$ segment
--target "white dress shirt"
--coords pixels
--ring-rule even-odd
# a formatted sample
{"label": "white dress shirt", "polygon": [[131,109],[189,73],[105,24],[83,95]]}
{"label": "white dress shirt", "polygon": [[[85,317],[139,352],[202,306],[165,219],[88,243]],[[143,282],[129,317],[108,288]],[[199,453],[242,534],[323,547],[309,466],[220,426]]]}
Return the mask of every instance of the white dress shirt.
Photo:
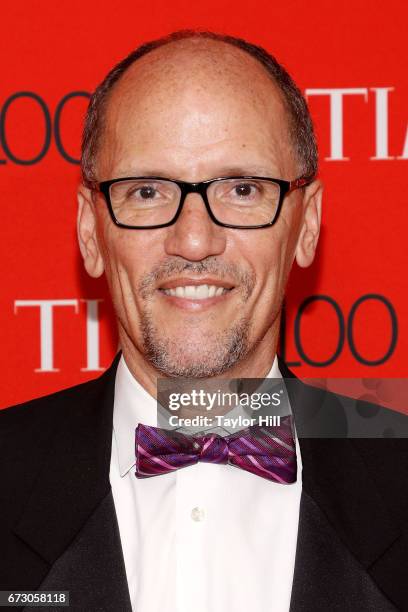
{"label": "white dress shirt", "polygon": [[[275,483],[232,466],[201,463],[167,474],[141,479],[135,478],[135,429],[138,423],[157,426],[156,401],[131,374],[122,355],[116,375],[113,422],[113,434],[110,479],[119,528],[133,612],[289,612],[298,528],[302,468],[299,444],[296,438],[298,477],[296,483],[285,485]],[[281,378],[276,356],[268,378]]]}

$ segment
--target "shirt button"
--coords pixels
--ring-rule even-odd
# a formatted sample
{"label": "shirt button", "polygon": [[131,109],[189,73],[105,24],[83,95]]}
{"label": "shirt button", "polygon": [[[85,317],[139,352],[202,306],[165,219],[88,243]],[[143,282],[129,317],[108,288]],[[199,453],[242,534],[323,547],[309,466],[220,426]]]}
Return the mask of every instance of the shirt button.
{"label": "shirt button", "polygon": [[194,507],[191,512],[191,518],[196,522],[200,522],[204,520],[205,518],[205,512],[203,508],[198,507]]}

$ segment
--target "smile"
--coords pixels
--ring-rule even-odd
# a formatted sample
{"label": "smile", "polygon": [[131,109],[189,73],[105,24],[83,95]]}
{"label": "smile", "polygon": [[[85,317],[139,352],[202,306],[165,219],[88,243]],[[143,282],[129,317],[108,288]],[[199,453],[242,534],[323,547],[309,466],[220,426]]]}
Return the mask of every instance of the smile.
{"label": "smile", "polygon": [[196,300],[203,300],[214,297],[220,296],[231,290],[229,288],[213,285],[203,284],[201,285],[195,285],[177,286],[173,288],[163,289],[162,290],[165,294],[174,297]]}

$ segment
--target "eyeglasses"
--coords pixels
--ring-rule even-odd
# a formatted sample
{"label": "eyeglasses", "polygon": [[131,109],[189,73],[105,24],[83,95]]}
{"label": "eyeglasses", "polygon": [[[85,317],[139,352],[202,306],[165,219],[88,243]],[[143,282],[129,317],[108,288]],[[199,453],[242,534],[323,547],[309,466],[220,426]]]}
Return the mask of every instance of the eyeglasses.
{"label": "eyeglasses", "polygon": [[160,176],[120,178],[101,182],[96,184],[106,201],[113,222],[120,227],[130,229],[152,229],[170,226],[177,221],[188,193],[197,193],[201,195],[210,218],[216,224],[224,227],[242,229],[252,229],[272,226],[277,219],[286,195],[295,190],[311,183],[315,176],[303,176],[292,181],[255,176],[222,177],[195,183],[172,180]]}

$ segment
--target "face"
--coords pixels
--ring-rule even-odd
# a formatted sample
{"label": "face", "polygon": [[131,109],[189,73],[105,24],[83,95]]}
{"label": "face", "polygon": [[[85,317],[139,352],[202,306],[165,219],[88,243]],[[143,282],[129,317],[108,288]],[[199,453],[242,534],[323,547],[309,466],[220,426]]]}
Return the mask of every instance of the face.
{"label": "face", "polygon": [[[312,263],[319,233],[321,185],[316,181],[306,189],[294,191],[286,197],[278,221],[270,228],[247,230],[220,227],[212,222],[199,194],[189,194],[177,222],[170,227],[140,230],[121,229],[113,224],[102,196],[80,186],[78,227],[81,250],[87,271],[95,277],[105,272],[117,316],[121,346],[128,363],[141,364],[162,375],[175,376],[206,377],[245,371],[248,376],[267,372],[276,349],[281,306],[290,269],[295,258],[300,266]],[[98,180],[151,175],[196,182],[221,176],[254,175],[293,180],[301,174],[289,139],[287,114],[279,91],[261,66],[245,53],[224,43],[192,40],[170,44],[149,54],[134,64],[115,86],[107,105],[105,127],[97,163]]]}

